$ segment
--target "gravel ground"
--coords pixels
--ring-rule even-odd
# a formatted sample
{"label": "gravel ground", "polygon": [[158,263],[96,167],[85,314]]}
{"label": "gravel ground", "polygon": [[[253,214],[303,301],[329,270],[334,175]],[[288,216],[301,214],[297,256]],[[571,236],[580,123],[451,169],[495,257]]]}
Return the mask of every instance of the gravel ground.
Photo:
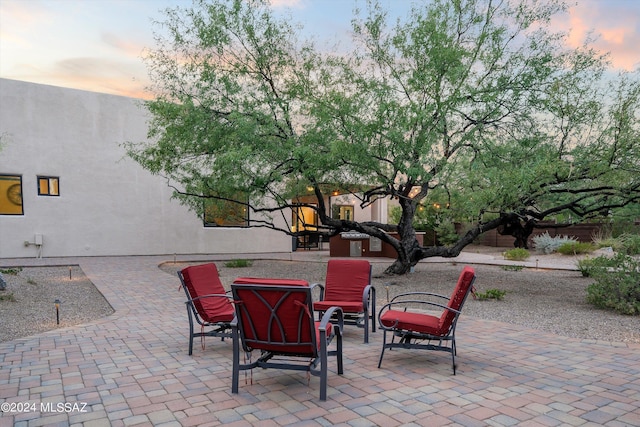
{"label": "gravel ground", "polygon": [[[463,309],[463,322],[466,316],[509,323],[573,338],[640,343],[640,316],[626,316],[598,309],[586,303],[586,287],[593,282],[576,271],[525,269],[518,271],[507,271],[498,266],[474,265],[476,272],[475,288],[477,292],[484,292],[489,289],[497,289],[506,291],[503,301],[468,299]],[[390,298],[400,293],[422,290],[450,296],[463,265],[454,263],[421,263],[416,266],[415,272],[407,275],[390,277],[382,275],[387,263],[373,263],[373,281],[376,292],[377,310],[387,301],[387,291]],[[237,276],[256,277],[303,278],[311,283],[323,281],[327,264],[311,262],[271,261],[254,261],[251,267],[241,268],[226,268],[223,262],[217,262],[223,284],[227,287]],[[160,266],[166,273],[173,274],[190,263],[166,263]]]}
{"label": "gravel ground", "polygon": [[[58,328],[86,323],[112,314],[114,310],[93,284],[77,265],[71,269],[71,280],[69,267],[34,267],[11,269],[3,269],[3,276],[7,284],[6,290],[0,292],[0,342],[27,336]],[[60,301],[58,313],[60,321],[57,325],[55,302],[56,298]]]}
{"label": "gravel ground", "polygon": [[[478,292],[494,289],[505,290],[506,294],[502,301],[480,301],[469,299],[463,310],[463,322],[466,316],[515,324],[568,337],[583,339],[640,343],[640,316],[625,316],[594,308],[585,302],[587,288],[592,279],[585,278],[575,271],[525,269],[518,271],[508,271],[498,266],[475,265],[477,277],[475,285]],[[77,266],[73,268],[71,281],[68,267],[32,267],[23,269],[16,275],[4,273],[4,277],[8,284],[7,290],[0,292],[0,342],[39,333],[59,327],[75,325],[110,315],[113,309]],[[376,288],[378,309],[387,301],[387,293],[391,298],[398,293],[423,290],[449,295],[463,266],[450,261],[450,263],[420,263],[412,274],[400,277],[389,277],[382,274],[388,263],[373,263],[373,284]],[[226,268],[223,262],[217,262],[222,281],[227,286],[238,276],[297,278],[303,278],[311,283],[323,281],[327,264],[316,262],[268,261],[254,261],[250,268]],[[165,263],[159,267],[172,276],[189,263]],[[60,325],[56,325],[55,299],[60,299]],[[12,293],[16,301],[5,300]]]}

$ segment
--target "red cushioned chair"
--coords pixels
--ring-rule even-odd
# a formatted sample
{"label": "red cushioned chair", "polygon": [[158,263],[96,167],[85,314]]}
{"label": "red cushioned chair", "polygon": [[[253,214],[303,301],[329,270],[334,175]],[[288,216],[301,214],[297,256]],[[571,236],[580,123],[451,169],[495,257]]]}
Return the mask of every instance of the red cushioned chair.
{"label": "red cushioned chair", "polygon": [[313,284],[320,288],[320,300],[314,303],[314,310],[319,312],[320,317],[329,307],[336,306],[341,308],[345,316],[344,323],[364,328],[364,342],[368,343],[369,321],[373,333],[376,329],[375,320],[375,289],[371,284],[371,264],[365,260],[328,260],[325,284]]}
{"label": "red cushioned chair", "polygon": [[[189,355],[192,355],[193,337],[201,337],[204,346],[204,337],[209,336],[220,337],[223,341],[225,337],[231,337],[231,322],[235,315],[234,307],[220,280],[217,266],[213,263],[187,267],[177,272],[187,297],[186,303],[189,321]],[[200,332],[194,332],[195,323],[200,324]]]}
{"label": "red cushioned chair", "polygon": [[[306,371],[315,376],[320,376],[320,400],[326,400],[327,390],[327,367],[329,355],[336,355],[339,375],[343,373],[342,350],[342,336],[343,320],[340,308],[334,307],[328,309],[320,322],[314,321],[311,289],[308,285],[304,286],[295,283],[284,285],[277,284],[278,280],[269,280],[269,283],[260,283],[260,279],[252,279],[255,283],[248,283],[245,277],[240,284],[235,282],[231,285],[237,316],[232,323],[233,347],[232,393],[238,393],[239,372],[257,367]],[[240,363],[240,341],[249,363]],[[327,348],[335,336],[337,346],[336,350],[330,352]],[[250,353],[254,350],[260,351],[260,357],[252,362]],[[333,315],[338,319],[333,325],[330,320]]]}
{"label": "red cushioned chair", "polygon": [[[452,362],[454,376],[456,371],[455,357],[456,353],[455,331],[457,322],[468,293],[472,292],[475,275],[474,269],[467,266],[461,272],[457,284],[450,297],[426,292],[415,292],[402,294],[395,297],[387,304],[382,307],[378,316],[380,326],[384,331],[383,344],[378,366],[380,368],[385,349],[400,348],[412,348],[430,350],[446,351],[452,353]],[[437,316],[418,311],[423,310],[435,309],[442,310],[442,314]],[[391,342],[387,342],[387,332],[393,333]],[[395,342],[397,336],[399,341]]]}

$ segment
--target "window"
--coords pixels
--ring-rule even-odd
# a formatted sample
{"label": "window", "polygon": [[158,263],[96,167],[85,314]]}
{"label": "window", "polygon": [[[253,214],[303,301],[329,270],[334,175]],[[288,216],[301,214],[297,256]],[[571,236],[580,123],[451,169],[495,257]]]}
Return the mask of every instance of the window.
{"label": "window", "polygon": [[0,175],[0,215],[23,215],[22,192],[22,177],[19,175]]}
{"label": "window", "polygon": [[291,201],[299,206],[292,208],[292,224],[291,231],[296,232],[313,231],[317,231],[319,219],[318,218],[317,208],[318,204],[315,196],[301,196]]}
{"label": "window", "polygon": [[38,195],[47,196],[59,196],[59,177],[37,176],[38,184]]}
{"label": "window", "polygon": [[351,205],[332,205],[332,218],[349,221],[354,221],[354,207]]}
{"label": "window", "polygon": [[236,202],[226,200],[210,199],[205,200],[204,215],[204,226],[247,227],[249,224],[248,206],[244,203]]}

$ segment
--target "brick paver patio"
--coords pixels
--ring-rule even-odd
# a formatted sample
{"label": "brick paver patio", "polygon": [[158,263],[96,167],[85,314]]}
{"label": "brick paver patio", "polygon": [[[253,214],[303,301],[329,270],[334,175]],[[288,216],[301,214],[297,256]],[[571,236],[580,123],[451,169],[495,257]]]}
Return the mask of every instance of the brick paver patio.
{"label": "brick paver patio", "polygon": [[[163,257],[108,257],[74,259],[117,311],[113,316],[85,325],[61,329],[0,344],[0,402],[21,411],[0,413],[0,426],[118,426],[317,425],[386,426],[404,425],[515,426],[640,426],[640,345],[570,339],[508,324],[462,317],[458,331],[458,373],[453,377],[448,353],[405,351],[387,351],[381,370],[377,368],[382,336],[380,330],[370,336],[370,344],[362,344],[362,332],[347,327],[345,339],[345,374],[339,377],[330,363],[328,401],[319,402],[319,379],[312,376],[308,384],[305,373],[271,370],[253,370],[253,384],[241,377],[240,394],[231,395],[231,342],[207,339],[205,351],[195,344],[193,356],[187,356],[187,325],[184,295],[177,279],[156,268]],[[23,260],[2,260],[19,264],[25,265]],[[45,259],[33,263],[56,263]]]}

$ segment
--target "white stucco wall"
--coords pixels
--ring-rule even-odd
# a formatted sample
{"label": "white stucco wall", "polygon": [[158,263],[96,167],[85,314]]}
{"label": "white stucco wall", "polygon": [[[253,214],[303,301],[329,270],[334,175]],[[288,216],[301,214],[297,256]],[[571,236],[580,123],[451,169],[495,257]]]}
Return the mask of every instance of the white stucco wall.
{"label": "white stucco wall", "polygon": [[[145,140],[147,131],[145,113],[136,99],[4,79],[0,79],[0,174],[22,175],[24,215],[0,215],[0,258],[37,256],[37,247],[24,245],[25,241],[34,241],[35,233],[43,236],[42,257],[127,255],[291,252],[291,238],[279,232],[258,228],[205,228],[200,218],[176,201],[170,200],[171,192],[164,179],[150,174],[125,155],[121,142]],[[37,196],[37,175],[60,177],[60,197]]]}

